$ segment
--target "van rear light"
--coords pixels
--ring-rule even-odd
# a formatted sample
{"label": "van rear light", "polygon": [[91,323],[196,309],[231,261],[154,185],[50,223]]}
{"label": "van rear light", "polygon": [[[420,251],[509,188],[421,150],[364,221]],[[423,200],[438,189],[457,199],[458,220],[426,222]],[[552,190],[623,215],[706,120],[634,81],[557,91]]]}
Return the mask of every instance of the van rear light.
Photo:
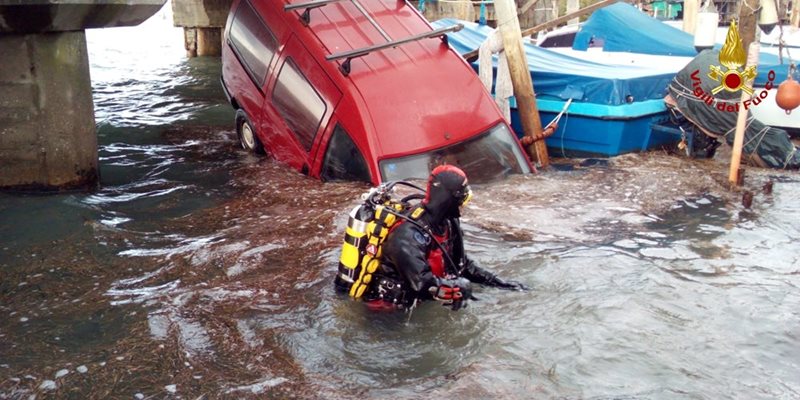
{"label": "van rear light", "polygon": [[383,181],[389,181],[405,179],[426,179],[431,170],[438,165],[445,164],[455,165],[464,170],[471,182],[481,183],[501,179],[511,174],[522,174],[531,172],[525,157],[512,133],[505,123],[500,123],[488,130],[474,137],[453,145],[424,153],[384,160],[379,163]]}

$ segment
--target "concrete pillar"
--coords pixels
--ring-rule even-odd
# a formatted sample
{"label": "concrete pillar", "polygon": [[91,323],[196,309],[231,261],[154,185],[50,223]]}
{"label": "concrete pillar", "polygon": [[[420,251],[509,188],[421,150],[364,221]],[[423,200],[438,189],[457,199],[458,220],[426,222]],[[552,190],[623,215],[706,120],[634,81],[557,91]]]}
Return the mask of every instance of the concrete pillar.
{"label": "concrete pillar", "polygon": [[187,57],[210,56],[221,56],[222,44],[222,28],[190,28],[186,27],[184,31],[185,48],[187,52]]}
{"label": "concrete pillar", "polygon": [[29,34],[0,34],[0,53],[5,55],[0,70],[0,189],[23,190],[56,190],[94,187],[98,180],[97,144],[88,57],[84,30],[65,32]]}
{"label": "concrete pillar", "polygon": [[221,28],[197,28],[197,56],[221,56],[222,44],[222,32]]}
{"label": "concrete pillar", "polygon": [[198,56],[197,51],[197,28],[192,28],[184,27],[184,46],[186,51],[186,55],[190,58]]}
{"label": "concrete pillar", "polygon": [[173,22],[175,26],[184,27],[185,46],[188,57],[203,56],[220,56],[222,47],[222,30],[225,25],[232,0],[172,0]]}

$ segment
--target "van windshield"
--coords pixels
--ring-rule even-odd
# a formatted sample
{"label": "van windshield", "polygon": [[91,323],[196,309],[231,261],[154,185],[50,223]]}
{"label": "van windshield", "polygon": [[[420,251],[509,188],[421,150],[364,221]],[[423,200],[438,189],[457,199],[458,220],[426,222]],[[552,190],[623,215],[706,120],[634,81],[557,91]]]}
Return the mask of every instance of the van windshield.
{"label": "van windshield", "polygon": [[432,169],[441,164],[449,164],[456,165],[464,171],[471,182],[480,183],[488,182],[500,179],[512,174],[530,173],[530,168],[512,133],[504,123],[500,123],[486,132],[468,140],[443,148],[420,154],[384,160],[379,163],[383,180],[388,181],[417,178],[426,179]]}

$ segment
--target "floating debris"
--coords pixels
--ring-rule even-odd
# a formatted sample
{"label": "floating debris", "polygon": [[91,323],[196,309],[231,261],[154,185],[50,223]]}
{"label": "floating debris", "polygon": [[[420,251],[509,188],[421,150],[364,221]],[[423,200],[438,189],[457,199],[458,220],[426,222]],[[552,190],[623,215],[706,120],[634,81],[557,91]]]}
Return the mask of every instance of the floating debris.
{"label": "floating debris", "polygon": [[226,393],[230,393],[240,391],[246,391],[255,394],[261,394],[266,390],[270,388],[274,387],[288,381],[288,379],[281,377],[268,379],[259,382],[248,385],[241,386],[227,390]]}

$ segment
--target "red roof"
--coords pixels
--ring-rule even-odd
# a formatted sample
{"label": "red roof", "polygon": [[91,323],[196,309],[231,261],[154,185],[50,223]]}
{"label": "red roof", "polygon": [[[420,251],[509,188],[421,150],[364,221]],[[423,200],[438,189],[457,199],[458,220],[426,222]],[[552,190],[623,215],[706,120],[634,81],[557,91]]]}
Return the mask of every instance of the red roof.
{"label": "red roof", "polygon": [[[339,86],[350,93],[363,120],[372,121],[374,132],[365,138],[353,137],[358,142],[365,140],[376,158],[413,153],[457,142],[483,131],[501,120],[501,114],[469,65],[454,51],[445,46],[439,38],[428,38],[371,53],[351,60],[351,73],[347,76],[338,71],[330,78],[350,80],[352,84]],[[310,30],[330,53],[323,56],[388,42],[382,35],[350,1],[343,1],[310,10]],[[411,5],[395,0],[363,0],[359,2],[392,40],[396,40],[431,31],[431,26]],[[330,63],[337,67],[345,60],[329,61],[322,59],[320,63]]]}

